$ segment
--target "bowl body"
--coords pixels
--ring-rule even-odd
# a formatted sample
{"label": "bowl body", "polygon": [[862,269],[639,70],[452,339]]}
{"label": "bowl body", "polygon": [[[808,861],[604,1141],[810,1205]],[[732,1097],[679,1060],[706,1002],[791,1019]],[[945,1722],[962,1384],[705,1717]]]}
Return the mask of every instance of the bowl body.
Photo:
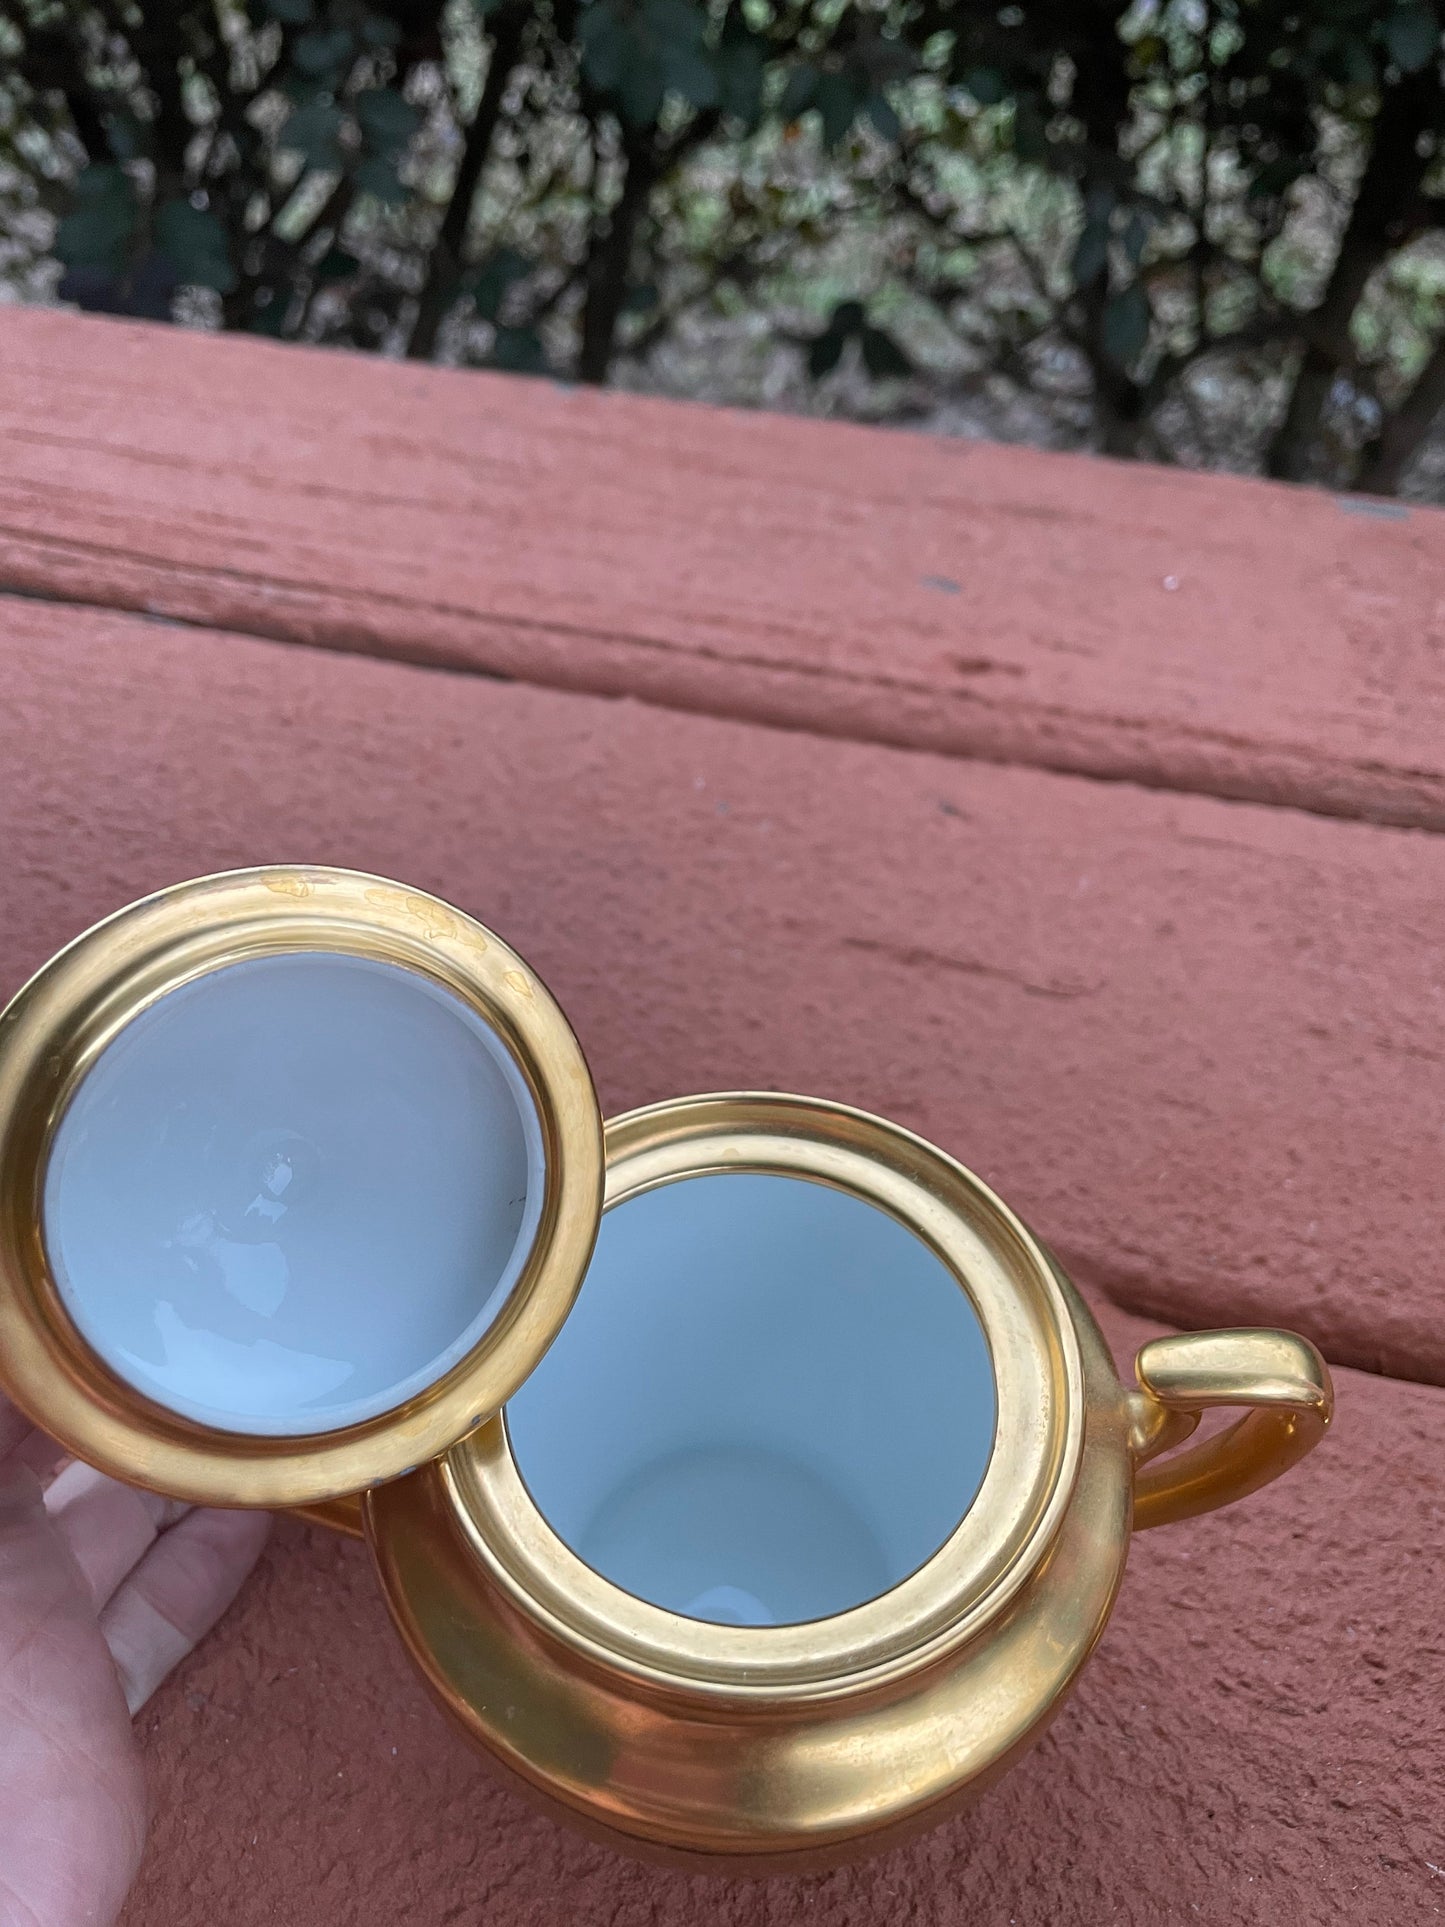
{"label": "bowl body", "polygon": [[943,1818],[1002,1771],[1047,1725],[1102,1631],[1125,1565],[1133,1497],[1132,1410],[1096,1326],[1074,1289],[1016,1218],[964,1169],[899,1128],[843,1107],[796,1098],[750,1095],[691,1099],[633,1114],[608,1125],[607,1209],[689,1176],[722,1170],[786,1173],[847,1190],[895,1216],[943,1258],[980,1313],[997,1377],[998,1420],[988,1472],[956,1532],[904,1581],[853,1609],[797,1625],[722,1625],[661,1608],[614,1585],[554,1533],[522,1479],[505,1412],[439,1461],[366,1496],[367,1528],[384,1590],[401,1636],[434,1693],[504,1774],[593,1834],[645,1855],[733,1872],[806,1869],[882,1848]]}

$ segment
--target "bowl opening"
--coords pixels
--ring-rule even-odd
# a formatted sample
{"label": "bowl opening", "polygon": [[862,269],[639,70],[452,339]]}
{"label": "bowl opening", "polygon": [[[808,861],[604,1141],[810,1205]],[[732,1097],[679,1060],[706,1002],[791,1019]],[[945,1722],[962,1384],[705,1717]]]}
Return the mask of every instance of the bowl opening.
{"label": "bowl opening", "polygon": [[876,1204],[814,1179],[754,1171],[688,1175],[618,1201],[604,1215],[596,1249],[577,1302],[558,1339],[505,1409],[508,1437],[521,1476],[549,1526],[594,1570],[632,1595],[686,1617],[724,1625],[780,1626],[834,1616],[889,1591],[925,1563],[957,1529],[983,1482],[997,1427],[995,1376],[983,1325],[963,1282],[923,1240]]}

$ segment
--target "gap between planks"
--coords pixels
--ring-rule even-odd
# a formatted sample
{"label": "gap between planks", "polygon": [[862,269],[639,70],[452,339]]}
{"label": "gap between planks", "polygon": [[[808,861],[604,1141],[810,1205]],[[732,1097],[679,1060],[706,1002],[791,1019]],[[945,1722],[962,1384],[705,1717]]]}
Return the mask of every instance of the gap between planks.
{"label": "gap between planks", "polygon": [[[1322,793],[1316,776],[1323,760],[1304,750],[1276,752],[1273,762],[1252,746],[1252,768],[1223,771],[1210,765],[1210,752],[1236,748],[1223,735],[1118,719],[1112,727],[1137,740],[1137,748],[1083,743],[1008,748],[965,738],[938,718],[895,722],[870,706],[906,690],[912,698],[932,693],[860,674],[805,670],[794,664],[716,656],[705,648],[634,635],[456,611],[479,629],[522,633],[523,648],[508,648],[508,667],[490,665],[437,641],[404,642],[310,611],[305,635],[281,620],[266,624],[242,599],[202,612],[164,606],[154,594],[87,597],[45,586],[38,570],[29,580],[0,580],[0,598],[125,614],[159,626],[232,634],[316,652],[390,662],[414,670],[644,704],[655,709],[1006,768],[1032,769],[1085,781],[1244,804],[1384,828],[1439,833],[1445,829],[1445,800],[1399,795],[1399,780],[1432,775],[1337,758],[1326,765],[1338,786],[1335,794]],[[527,630],[538,644],[583,641],[620,652],[615,665],[555,663],[552,674],[530,672],[524,658]],[[651,672],[651,658],[711,666],[714,678],[701,690],[682,690]],[[1047,727],[1055,715],[1083,736],[1102,727],[1099,717],[1060,714],[1039,705],[1033,716]],[[829,714],[816,703],[818,685],[856,697],[846,714]],[[239,578],[278,595],[321,600],[313,586]],[[746,687],[737,672],[749,669],[773,679],[768,687]],[[1371,788],[1383,781],[1396,795],[1371,796]],[[374,605],[387,599],[373,594],[363,599]]]}

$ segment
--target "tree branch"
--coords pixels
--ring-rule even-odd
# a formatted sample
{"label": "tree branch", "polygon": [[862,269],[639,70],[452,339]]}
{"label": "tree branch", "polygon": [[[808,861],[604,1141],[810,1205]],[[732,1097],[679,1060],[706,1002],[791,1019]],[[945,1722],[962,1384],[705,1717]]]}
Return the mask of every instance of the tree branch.
{"label": "tree branch", "polygon": [[1396,494],[1420,446],[1445,408],[1445,335],[1441,336],[1411,390],[1400,404],[1383,422],[1380,433],[1364,452],[1355,485],[1364,491],[1379,494]]}
{"label": "tree branch", "polygon": [[515,0],[498,12],[494,23],[491,55],[481,97],[467,136],[453,186],[429,260],[406,350],[408,359],[429,360],[434,352],[440,326],[453,299],[473,204],[492,148],[510,78],[519,60],[531,9],[525,0]]}
{"label": "tree branch", "polygon": [[187,151],[194,130],[184,107],[180,67],[186,49],[180,35],[180,21],[172,0],[143,0],[139,19],[126,29],[128,40],[158,105],[153,127],[158,199],[183,189]]}
{"label": "tree branch", "polygon": [[1284,415],[1267,451],[1266,471],[1276,478],[1297,481],[1309,480],[1321,424],[1337,374],[1351,357],[1350,324],[1372,274],[1384,257],[1408,239],[1421,214],[1420,188],[1432,158],[1419,152],[1422,134],[1433,125],[1440,111],[1440,79],[1433,63],[1385,91],[1375,121],[1370,151],[1323,299],[1309,319],[1312,325]]}
{"label": "tree branch", "polygon": [[625,296],[636,229],[657,176],[657,162],[649,131],[636,132],[624,129],[622,147],[626,171],[621,194],[605,224],[595,227],[585,267],[586,292],[577,373],[581,382],[600,384],[605,382],[614,352],[617,328]]}

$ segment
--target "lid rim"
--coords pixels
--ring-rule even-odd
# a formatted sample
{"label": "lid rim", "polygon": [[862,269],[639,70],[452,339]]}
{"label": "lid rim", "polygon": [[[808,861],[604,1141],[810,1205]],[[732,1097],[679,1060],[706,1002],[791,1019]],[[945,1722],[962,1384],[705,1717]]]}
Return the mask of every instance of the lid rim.
{"label": "lid rim", "polygon": [[[556,1002],[522,958],[491,931],[442,900],[369,873],[315,866],[265,866],[195,879],[137,901],[79,936],[37,973],[0,1016],[0,1389],[69,1451],[124,1481],[196,1503],[269,1507],[320,1503],[396,1477],[448,1448],[506,1402],[559,1330],[586,1270],[601,1208],[603,1169],[600,1113],[581,1047]],[[45,1249],[41,1209],[49,1151],[68,1099],[100,1053],[140,1012],[180,985],[250,957],[318,951],[358,956],[411,969],[460,998],[499,1037],[532,1097],[542,1138],[544,1195],[532,1247],[502,1307],[472,1349],[426,1388],[378,1415],[334,1430],[294,1434],[240,1432],[183,1418],[122,1380],[84,1341],[64,1305]]]}

